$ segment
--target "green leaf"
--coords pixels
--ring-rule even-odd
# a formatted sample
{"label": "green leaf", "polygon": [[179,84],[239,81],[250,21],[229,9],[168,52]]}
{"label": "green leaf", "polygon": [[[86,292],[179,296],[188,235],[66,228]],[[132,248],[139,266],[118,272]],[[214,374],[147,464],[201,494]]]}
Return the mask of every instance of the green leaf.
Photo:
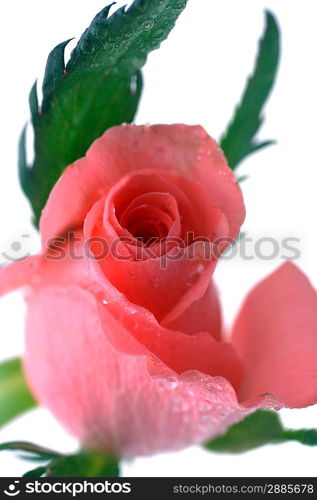
{"label": "green leaf", "polygon": [[62,42],[55,47],[50,53],[47,60],[44,78],[42,88],[43,96],[42,111],[45,112],[46,104],[50,102],[51,95],[54,93],[55,88],[58,84],[59,80],[63,77],[65,69],[64,52],[67,45],[71,40],[72,39]]}
{"label": "green leaf", "polygon": [[26,139],[27,125],[25,125],[21,133],[18,144],[18,168],[21,186],[25,192],[28,188],[28,179],[29,174],[28,170],[29,170],[27,163],[26,148]]}
{"label": "green leaf", "polygon": [[28,460],[35,461],[45,461],[62,457],[63,455],[59,453],[49,449],[32,443],[21,441],[15,441],[11,442],[0,444],[0,451],[12,451],[19,452],[21,458]]}
{"label": "green leaf", "polygon": [[317,429],[289,430],[284,429],[277,413],[271,411],[261,410],[249,416],[241,422],[232,426],[225,434],[211,441],[205,445],[209,450],[224,453],[238,453],[245,452],[258,447],[268,444],[277,444],[289,441],[296,441],[309,446],[317,446]]}
{"label": "green leaf", "polygon": [[63,457],[52,462],[47,466],[46,471],[47,477],[119,477],[119,468],[117,459],[113,457],[104,455],[94,452],[84,451],[76,455],[68,456]]}
{"label": "green leaf", "polygon": [[112,456],[89,451],[83,450],[76,454],[68,455],[64,455],[53,450],[28,442],[17,441],[0,444],[0,451],[9,451],[18,452],[20,458],[25,460],[44,463],[39,467],[37,467],[25,473],[23,477],[40,477],[44,475],[48,477],[119,477],[119,467],[118,460]]}
{"label": "green leaf", "polygon": [[263,37],[260,42],[257,60],[253,74],[250,76],[240,104],[236,108],[235,113],[227,130],[220,142],[221,147],[223,150],[231,168],[235,169],[242,160],[252,153],[273,143],[275,141],[270,141],[258,142],[255,137],[263,121],[263,108],[273,86],[276,77],[279,59],[280,47],[280,38],[278,25],[274,17],[270,12],[266,11],[266,16],[265,31]]}
{"label": "green leaf", "polygon": [[31,89],[29,96],[29,105],[31,113],[32,121],[33,122],[35,121],[38,113],[39,104],[38,106],[37,87],[37,81],[35,81]]}
{"label": "green leaf", "polygon": [[46,468],[47,467],[43,466],[31,470],[25,473],[22,477],[41,477],[45,474],[46,470]]}
{"label": "green leaf", "polygon": [[14,418],[37,405],[27,386],[22,369],[20,360],[16,358],[0,364],[0,427],[7,423]]}
{"label": "green leaf", "polygon": [[68,42],[63,42],[54,49],[48,58],[43,86],[43,101],[41,107],[34,111],[37,106],[33,88],[30,99],[32,106],[32,119],[35,137],[34,141],[35,159],[32,168],[28,168],[25,158],[25,134],[22,135],[19,148],[19,168],[22,187],[31,202],[37,222],[42,209],[53,186],[67,165],[84,155],[90,144],[108,128],[126,122],[131,122],[135,116],[142,88],[142,79],[140,70],[145,63],[149,52],[157,48],[168,35],[186,4],[187,0],[135,0],[129,9],[121,8],[109,17],[110,6],[105,7],[94,19],[77,44],[66,66],[64,62],[64,49]]}

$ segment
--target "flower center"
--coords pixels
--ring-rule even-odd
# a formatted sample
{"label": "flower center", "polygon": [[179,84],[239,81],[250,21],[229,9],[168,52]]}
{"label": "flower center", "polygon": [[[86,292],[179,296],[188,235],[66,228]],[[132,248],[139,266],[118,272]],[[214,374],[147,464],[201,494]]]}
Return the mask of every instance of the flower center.
{"label": "flower center", "polygon": [[143,244],[147,246],[153,245],[162,239],[167,237],[174,226],[176,221],[179,217],[177,204],[174,196],[168,193],[154,192],[150,192],[141,195],[137,197],[128,205],[119,218],[120,225],[128,231],[133,237],[137,239]]}

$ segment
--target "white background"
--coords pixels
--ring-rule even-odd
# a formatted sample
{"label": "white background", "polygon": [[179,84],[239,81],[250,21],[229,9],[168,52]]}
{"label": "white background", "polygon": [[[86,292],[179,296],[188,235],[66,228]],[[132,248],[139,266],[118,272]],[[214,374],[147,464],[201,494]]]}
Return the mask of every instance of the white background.
{"label": "white background", "polygon": [[[266,108],[266,120],[259,136],[264,139],[277,139],[277,144],[249,158],[239,169],[239,174],[247,174],[251,177],[242,184],[248,213],[244,229],[253,238],[265,236],[281,239],[288,236],[300,238],[301,257],[297,263],[317,285],[316,255],[316,196],[317,176],[316,153],[316,92],[317,86],[316,57],[317,37],[316,24],[317,6],[315,0],[221,0],[189,0],[189,4],[171,35],[158,51],[151,54],[145,69],[145,88],[136,123],[201,123],[215,139],[222,133],[242,92],[246,78],[253,66],[257,41],[263,28],[263,10],[268,7],[275,13],[281,25],[283,50],[277,84]],[[57,0],[53,2],[12,0],[1,4],[0,37],[1,62],[0,105],[1,114],[0,221],[0,252],[9,253],[12,242],[22,242],[24,252],[38,250],[38,238],[30,222],[30,208],[19,187],[17,176],[16,142],[21,129],[28,116],[27,97],[34,79],[42,73],[48,53],[59,42],[81,33],[93,17],[105,4],[105,0]],[[197,447],[178,453],[137,460],[123,466],[125,475],[198,476],[295,476],[316,475],[317,449],[304,447],[294,442],[282,445],[265,447],[239,456],[210,454]],[[280,256],[272,261],[234,259],[222,262],[215,273],[222,294],[226,322],[230,323],[246,291],[260,278],[275,268],[282,261]],[[35,410],[0,431],[0,441],[23,439],[69,451],[76,449],[76,442],[68,436],[45,410]],[[0,356],[4,359],[23,350],[23,299],[16,293],[0,300],[1,341]],[[300,410],[285,410],[281,412],[285,425],[292,427],[317,427],[317,407]],[[0,457],[0,475],[20,475],[28,466],[4,452]]]}

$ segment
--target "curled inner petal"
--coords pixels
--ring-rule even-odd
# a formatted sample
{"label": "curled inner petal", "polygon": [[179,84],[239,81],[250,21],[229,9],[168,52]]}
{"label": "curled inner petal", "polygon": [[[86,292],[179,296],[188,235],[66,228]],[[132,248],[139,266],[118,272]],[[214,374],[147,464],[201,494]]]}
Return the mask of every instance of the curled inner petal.
{"label": "curled inner petal", "polygon": [[[198,186],[183,180],[179,183],[167,174],[158,174],[150,169],[124,177],[109,191],[107,196],[97,202],[86,218],[85,231],[85,238],[90,239],[100,235],[108,243],[110,250],[106,258],[99,261],[104,277],[109,281],[132,302],[151,311],[159,321],[172,322],[204,294],[209,284],[218,256],[213,253],[214,240],[228,234],[228,225],[226,219],[218,209],[212,206]],[[190,196],[194,196],[197,201],[194,211]]]}
{"label": "curled inner petal", "polygon": [[129,233],[143,243],[152,245],[162,238],[170,236],[180,236],[180,216],[175,198],[169,193],[154,192],[144,194],[139,196],[130,203],[121,216],[119,221],[121,226],[127,229]]}
{"label": "curled inner petal", "polygon": [[[191,204],[197,211],[201,199],[196,197],[196,187],[200,185],[202,198],[207,198],[211,205],[218,207],[225,216],[229,227],[229,237],[235,238],[243,221],[245,213],[241,191],[233,173],[227,164],[223,154],[215,142],[201,127],[176,124],[177,125],[137,126],[132,125],[113,127],[93,143],[86,156],[67,168],[52,191],[41,218],[40,226],[44,245],[49,238],[63,234],[70,229],[82,227],[85,216],[96,202],[103,196],[123,177],[137,173],[143,173],[150,169],[157,174],[174,179],[174,185],[183,188],[182,181],[192,187],[189,193]],[[151,191],[162,191],[156,187]],[[168,188],[165,192],[172,192]]]}

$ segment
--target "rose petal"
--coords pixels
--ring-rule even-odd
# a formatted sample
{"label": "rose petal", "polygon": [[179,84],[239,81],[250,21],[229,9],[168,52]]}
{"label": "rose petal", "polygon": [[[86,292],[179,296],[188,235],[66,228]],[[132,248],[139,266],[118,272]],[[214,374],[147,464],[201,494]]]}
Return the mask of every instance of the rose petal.
{"label": "rose petal", "polygon": [[234,175],[228,166],[223,154],[213,139],[199,126],[174,125],[141,126],[127,125],[111,128],[90,147],[85,158],[79,160],[67,168],[51,192],[48,202],[43,212],[40,224],[44,247],[47,239],[81,226],[85,216],[95,202],[108,191],[111,186],[126,174],[144,169],[151,169],[172,174],[188,180],[195,185],[202,186],[210,202],[221,211],[228,220],[230,228],[229,237],[236,238],[245,214],[241,191]]}
{"label": "rose petal", "polygon": [[[205,243],[199,241],[187,248],[174,248],[161,257],[143,260],[134,260],[124,244],[119,243],[114,250],[113,243],[116,239],[115,231],[112,224],[107,223],[103,214],[104,203],[102,199],[96,203],[87,216],[85,220],[84,232],[86,241],[94,241],[95,236],[102,237],[104,241],[108,243],[110,251],[98,259],[98,264],[101,268],[103,273],[103,280],[109,281],[134,304],[140,305],[153,313],[157,319],[169,322],[175,319],[204,294],[210,282],[211,276],[217,262],[211,254],[211,258],[207,258],[208,249]],[[109,208],[105,214],[112,213]]]}
{"label": "rose petal", "polygon": [[[144,455],[167,450],[176,450],[190,444],[199,443],[224,432],[228,427],[256,409],[261,404],[265,406],[271,403],[263,398],[244,407],[238,404],[235,393],[230,384],[221,377],[210,377],[196,371],[191,371],[179,376],[170,370],[133,340],[123,326],[89,293],[74,287],[52,288],[42,290],[29,298],[25,365],[30,384],[39,401],[51,410],[55,415],[86,447],[116,453],[122,456]],[[123,337],[130,337],[130,343],[134,345],[134,355],[118,351],[107,336],[111,331],[119,344],[126,342]],[[100,321],[99,308],[107,315],[107,321]]]}
{"label": "rose petal", "polygon": [[[119,318],[121,323],[139,342],[171,368],[180,373],[187,370],[196,369],[212,375],[221,375],[227,378],[237,387],[241,380],[243,373],[243,367],[233,348],[228,344],[216,342],[207,331],[192,335],[162,328],[157,320],[149,310],[135,303],[131,303],[123,293],[106,278],[101,263],[90,258],[89,263],[93,280],[99,285],[100,302],[105,304],[114,317]],[[86,238],[90,233],[90,224],[95,221],[94,211],[99,212],[98,202],[91,211],[85,222],[85,228]],[[112,342],[116,344],[116,337],[110,329],[108,334],[113,336]],[[146,282],[144,288],[148,289]],[[108,321],[105,316],[104,321]]]}
{"label": "rose petal", "polygon": [[[140,347],[147,350],[160,359],[168,366],[179,373],[189,370],[196,369],[211,375],[220,375],[228,378],[236,388],[239,384],[243,373],[243,366],[231,345],[215,341],[207,331],[191,335],[177,331],[162,328],[151,313],[145,309],[131,303],[114,287],[104,277],[96,261],[74,261],[71,257],[74,250],[72,242],[63,261],[50,261],[42,256],[27,259],[0,271],[0,292],[5,293],[14,288],[28,286],[30,290],[28,295],[32,294],[32,290],[38,293],[43,287],[78,285],[93,292],[98,298],[101,305],[107,304],[107,308],[115,318],[120,318],[120,322],[139,343]],[[104,324],[109,328],[108,336],[112,338],[113,344],[117,346],[116,329],[112,330],[109,321],[109,315],[103,306],[100,314],[105,313]],[[127,352],[130,352],[131,342],[127,341]],[[80,256],[80,243],[77,242],[77,251]],[[93,276],[89,273],[88,262],[93,272]],[[65,315],[69,314],[65,308]],[[120,350],[124,349],[121,343]]]}
{"label": "rose petal", "polygon": [[289,407],[304,407],[317,402],[317,294],[303,273],[293,263],[289,262],[284,264],[252,290],[247,298],[235,323],[233,331],[232,342],[244,360],[247,368],[246,378],[239,395],[240,400],[251,398],[263,393],[271,393],[285,405]]}
{"label": "rose petal", "polygon": [[16,262],[1,266],[0,271],[0,296],[11,292],[15,290],[26,286],[36,282],[40,278],[41,262],[41,257],[37,256],[32,256]]}
{"label": "rose petal", "polygon": [[211,334],[215,340],[221,341],[221,317],[220,304],[217,290],[213,282],[208,287],[204,295],[199,299],[193,302],[182,314],[172,321],[167,323],[161,321],[161,325],[169,329],[178,330],[189,334],[193,334],[201,332],[207,332]]}
{"label": "rose petal", "polygon": [[59,245],[53,248],[46,254],[41,254],[29,257],[19,261],[5,265],[0,268],[0,296],[20,288],[25,288],[38,289],[43,286],[58,284],[59,285],[79,284],[84,285],[91,281],[89,268],[86,257],[84,257],[82,232],[77,232],[71,241],[67,243],[62,238],[59,242]]}

